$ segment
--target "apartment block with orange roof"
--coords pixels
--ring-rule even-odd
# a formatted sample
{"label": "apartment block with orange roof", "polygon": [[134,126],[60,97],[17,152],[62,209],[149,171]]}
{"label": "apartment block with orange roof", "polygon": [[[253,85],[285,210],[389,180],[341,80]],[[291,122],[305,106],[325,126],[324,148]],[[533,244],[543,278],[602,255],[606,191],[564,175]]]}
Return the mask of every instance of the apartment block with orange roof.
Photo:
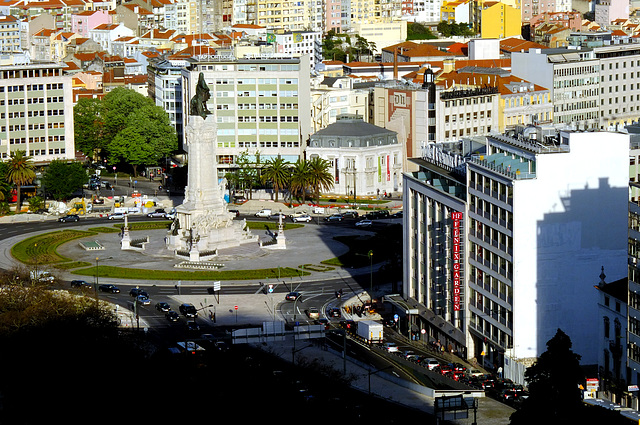
{"label": "apartment block with orange roof", "polygon": [[93,29],[102,24],[112,24],[112,19],[108,12],[104,10],[98,10],[96,11],[85,11],[72,15],[71,20],[71,31],[77,34],[81,37],[89,37],[89,30]]}
{"label": "apartment block with orange roof", "polygon": [[125,25],[121,23],[119,24],[102,24],[94,28],[89,31],[90,37],[92,39],[99,44],[107,53],[112,54],[113,52],[113,46],[112,48],[113,41],[122,37],[135,35],[135,31],[125,26]]}

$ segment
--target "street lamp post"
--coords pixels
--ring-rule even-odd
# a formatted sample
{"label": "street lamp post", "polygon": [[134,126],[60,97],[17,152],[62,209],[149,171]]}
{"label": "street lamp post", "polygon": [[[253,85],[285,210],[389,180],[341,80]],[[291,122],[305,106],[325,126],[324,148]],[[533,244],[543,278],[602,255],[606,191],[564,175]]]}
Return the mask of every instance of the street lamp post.
{"label": "street lamp post", "polygon": [[99,276],[98,267],[99,261],[99,257],[96,257],[96,269],[95,280],[94,291],[96,303],[96,307],[98,304],[98,292]]}
{"label": "street lamp post", "polygon": [[370,260],[370,289],[371,293],[370,296],[373,297],[373,275],[372,266],[373,252],[371,249],[368,253],[368,256]]}

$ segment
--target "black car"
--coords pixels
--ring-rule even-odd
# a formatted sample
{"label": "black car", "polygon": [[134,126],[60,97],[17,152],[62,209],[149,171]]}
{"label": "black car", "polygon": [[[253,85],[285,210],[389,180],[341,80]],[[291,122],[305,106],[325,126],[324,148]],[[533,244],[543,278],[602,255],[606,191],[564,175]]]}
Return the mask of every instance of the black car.
{"label": "black car", "polygon": [[91,284],[83,280],[72,280],[71,283],[71,287],[82,288],[91,288],[92,286]]}
{"label": "black car", "polygon": [[180,305],[179,310],[184,316],[191,318],[195,318],[198,314],[196,308],[192,304],[186,303]]}
{"label": "black car", "polygon": [[112,284],[104,284],[99,286],[99,290],[102,292],[115,293],[120,293],[120,289],[116,286]]}
{"label": "black car", "polygon": [[289,301],[293,301],[297,300],[300,296],[300,293],[296,292],[289,292],[285,297],[285,299]]}
{"label": "black car", "polygon": [[179,320],[179,316],[177,312],[171,310],[171,311],[166,312],[165,317],[170,321],[175,322]]}
{"label": "black car", "polygon": [[194,321],[188,321],[187,324],[187,331],[189,331],[191,332],[200,330],[200,328],[198,324]]}
{"label": "black car", "polygon": [[58,221],[61,222],[78,222],[79,220],[79,216],[74,214],[70,215],[67,215],[59,218]]}
{"label": "black car", "polygon": [[347,211],[343,213],[342,214],[344,218],[358,218],[359,216],[358,212],[354,211]]}
{"label": "black car", "polygon": [[167,312],[171,310],[171,308],[169,304],[165,302],[158,302],[155,307],[158,311]]}
{"label": "black car", "polygon": [[235,215],[235,217],[239,217],[240,215],[240,214],[239,210],[235,209],[231,209],[227,211]]}
{"label": "black car", "polygon": [[343,221],[344,217],[342,214],[333,214],[333,215],[326,217],[322,220],[329,222],[333,222],[335,221],[339,222]]}
{"label": "black car", "polygon": [[135,297],[142,295],[146,297],[148,297],[148,293],[144,290],[141,288],[132,288],[130,291],[130,296]]}

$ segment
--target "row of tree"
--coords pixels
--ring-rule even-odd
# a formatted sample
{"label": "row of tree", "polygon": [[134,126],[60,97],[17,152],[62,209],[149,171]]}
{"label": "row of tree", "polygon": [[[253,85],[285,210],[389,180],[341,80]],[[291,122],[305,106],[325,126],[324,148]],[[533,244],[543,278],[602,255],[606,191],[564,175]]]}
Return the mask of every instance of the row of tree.
{"label": "row of tree", "polygon": [[334,178],[330,170],[330,162],[317,156],[310,159],[300,159],[293,163],[288,162],[280,157],[274,157],[262,163],[258,153],[253,161],[246,151],[235,160],[239,167],[236,172],[228,173],[226,177],[232,188],[245,194],[260,185],[271,185],[275,193],[275,201],[279,201],[279,194],[283,189],[287,189],[291,195],[302,199],[303,204],[306,200],[307,191],[312,191],[317,202],[319,202],[320,192],[330,190],[334,183]]}

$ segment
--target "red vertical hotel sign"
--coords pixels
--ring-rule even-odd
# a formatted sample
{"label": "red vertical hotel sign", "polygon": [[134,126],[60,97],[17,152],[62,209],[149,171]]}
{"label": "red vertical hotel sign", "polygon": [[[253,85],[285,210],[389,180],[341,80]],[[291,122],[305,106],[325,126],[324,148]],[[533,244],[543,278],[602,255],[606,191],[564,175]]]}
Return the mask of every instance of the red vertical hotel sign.
{"label": "red vertical hotel sign", "polygon": [[454,311],[460,311],[461,307],[461,285],[460,278],[461,256],[461,242],[460,231],[461,221],[463,218],[463,212],[452,212],[451,216],[453,221],[453,299],[453,307]]}

